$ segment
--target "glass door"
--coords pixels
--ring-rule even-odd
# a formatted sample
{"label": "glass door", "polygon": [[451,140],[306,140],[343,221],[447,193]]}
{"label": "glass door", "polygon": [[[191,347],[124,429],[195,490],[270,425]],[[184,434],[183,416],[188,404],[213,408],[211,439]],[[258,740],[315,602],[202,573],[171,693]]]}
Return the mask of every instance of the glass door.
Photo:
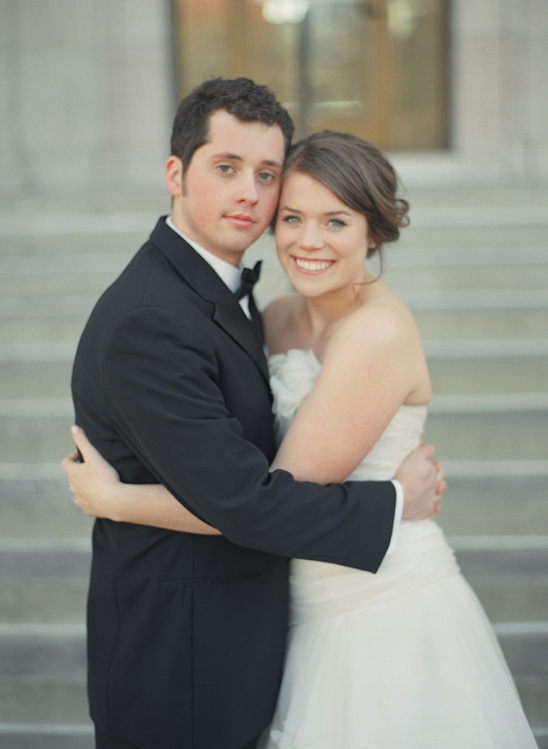
{"label": "glass door", "polygon": [[297,129],[297,137],[324,127],[355,133],[386,149],[439,149],[447,146],[447,0],[174,0],[178,84],[181,97],[204,79],[219,75],[227,77],[246,76],[271,87],[293,116]]}

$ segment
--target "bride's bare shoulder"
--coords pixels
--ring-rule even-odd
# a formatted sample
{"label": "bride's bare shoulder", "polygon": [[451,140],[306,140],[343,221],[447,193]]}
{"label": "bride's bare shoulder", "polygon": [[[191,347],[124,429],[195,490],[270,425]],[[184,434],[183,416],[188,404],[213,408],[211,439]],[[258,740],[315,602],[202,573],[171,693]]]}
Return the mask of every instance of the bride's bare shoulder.
{"label": "bride's bare shoulder", "polygon": [[340,353],[340,349],[349,347],[356,355],[361,351],[366,358],[378,349],[381,351],[391,349],[402,352],[409,347],[413,349],[421,347],[419,336],[414,319],[405,304],[392,292],[380,284],[368,296],[367,302],[362,305],[346,318],[333,335],[330,348]]}

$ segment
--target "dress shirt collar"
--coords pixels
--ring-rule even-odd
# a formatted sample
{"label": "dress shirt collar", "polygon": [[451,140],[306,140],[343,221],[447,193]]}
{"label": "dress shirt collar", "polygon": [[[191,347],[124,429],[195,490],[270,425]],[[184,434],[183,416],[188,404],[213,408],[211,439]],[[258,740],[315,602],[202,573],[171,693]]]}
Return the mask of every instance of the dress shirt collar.
{"label": "dress shirt collar", "polygon": [[241,276],[243,265],[235,266],[223,260],[190,239],[177,228],[174,223],[170,215],[166,220],[166,224],[174,231],[182,237],[213,269],[230,290],[234,293],[239,289],[241,281]]}

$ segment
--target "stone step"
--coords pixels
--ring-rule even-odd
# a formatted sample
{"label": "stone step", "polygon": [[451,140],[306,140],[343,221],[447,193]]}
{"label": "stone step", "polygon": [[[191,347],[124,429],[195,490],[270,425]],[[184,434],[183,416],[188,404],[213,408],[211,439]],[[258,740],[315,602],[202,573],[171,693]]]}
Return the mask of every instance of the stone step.
{"label": "stone step", "polygon": [[[0,544],[0,622],[14,624],[35,622],[71,625],[83,622],[90,557],[90,543],[88,539],[23,539],[4,539]],[[491,620],[495,622],[520,621],[548,621],[548,536],[537,535],[525,536],[487,536],[476,535],[468,537],[449,537],[463,572],[481,600]]]}
{"label": "stone step", "polygon": [[543,355],[539,349],[538,354],[507,357],[503,356],[491,357],[487,356],[472,358],[468,356],[438,357],[427,353],[429,369],[434,393],[438,395],[444,394],[505,393],[548,392],[548,356]]}
{"label": "stone step", "polygon": [[525,713],[529,722],[536,734],[547,739],[548,717],[548,623],[519,624],[495,625],[496,633],[518,689]]}
{"label": "stone step", "polygon": [[[548,289],[517,289],[512,290],[486,289],[455,290],[451,289],[420,291],[407,290],[402,296],[403,300],[413,312],[436,312],[461,310],[480,313],[485,311],[496,310],[520,311],[537,310],[548,312]],[[4,297],[0,297],[0,314],[7,319],[73,316],[87,314],[94,305],[97,298],[96,294],[78,294],[66,293],[60,296],[45,295]]]}
{"label": "stone step", "polygon": [[[436,444],[440,459],[463,460],[544,460],[547,454],[546,437],[548,422],[548,396],[544,394],[505,394],[495,395],[487,393],[476,395],[441,395],[433,397],[425,432],[425,439]],[[72,448],[69,430],[74,420],[72,402],[67,398],[51,399],[0,399],[0,417],[2,421],[3,441],[0,445],[0,463],[32,463],[57,462]]]}
{"label": "stone step", "polygon": [[[402,233],[402,242],[422,246],[426,244],[438,244],[441,248],[459,243],[464,246],[522,245],[535,246],[546,242],[546,228],[548,224],[548,212],[545,204],[487,208],[481,205],[471,206],[458,210],[446,205],[433,206],[430,200],[430,205],[415,203],[410,212],[411,223]],[[83,237],[96,238],[95,246],[100,247],[107,238],[124,241],[130,238],[134,242],[148,236],[160,214],[169,212],[166,199],[158,210],[151,209],[137,211],[127,208],[120,210],[110,210],[69,212],[64,210],[52,212],[42,210],[33,214],[32,222],[25,221],[14,211],[9,215],[4,212],[0,213],[0,234],[6,254],[25,247],[30,253],[37,244],[43,245],[49,242],[51,251],[56,252],[62,239],[76,253]]]}
{"label": "stone step", "polygon": [[[49,352],[45,346],[35,346],[36,358],[13,358],[5,360],[2,356],[2,347],[0,347],[0,398],[22,398],[26,397],[43,398],[70,398],[70,382],[75,349],[74,345],[66,345],[61,352],[61,347],[52,344]],[[54,354],[57,349],[60,355],[54,358],[49,358],[49,354]]]}
{"label": "stone step", "polygon": [[85,681],[85,630],[83,625],[11,625],[1,624],[0,629],[0,722],[18,723],[83,724],[88,721]]}
{"label": "stone step", "polygon": [[74,724],[36,723],[33,719],[23,723],[0,722],[0,748],[5,749],[93,749],[95,745],[92,725],[89,720],[84,724]]}
{"label": "stone step", "polygon": [[[437,245],[411,244],[403,238],[386,253],[383,262],[383,272],[389,276],[393,274],[411,274],[424,288],[423,275],[432,271],[446,270],[457,275],[470,271],[471,277],[480,274],[488,281],[487,286],[491,286],[490,277],[490,270],[499,275],[500,281],[523,269],[529,278],[528,270],[532,268],[540,269],[545,268],[548,263],[546,251],[548,243],[548,231],[545,231],[539,243],[516,243],[512,240],[492,246],[473,242],[464,245],[457,242],[450,231],[444,241]],[[513,284],[508,288],[515,288],[519,284]],[[372,261],[378,265],[378,261]]]}
{"label": "stone step", "polygon": [[11,298],[24,299],[39,296],[43,297],[52,296],[56,297],[68,294],[80,295],[93,293],[97,298],[109,286],[126,264],[121,262],[112,264],[118,266],[112,271],[93,269],[88,271],[84,269],[80,272],[75,272],[66,267],[56,274],[48,275],[38,272],[34,275],[5,274],[0,281],[0,297],[5,298]]}
{"label": "stone step", "polygon": [[546,489],[548,478],[548,461],[456,461],[442,460],[449,486],[442,505],[442,511],[437,520],[448,536],[481,536],[517,534],[522,536],[538,534],[548,535],[548,495]]}
{"label": "stone step", "polygon": [[[496,243],[492,247],[466,246],[462,244],[423,246],[402,245],[386,250],[381,270],[376,262],[371,262],[370,271],[400,295],[411,289],[426,292],[454,289],[459,291],[488,289],[513,291],[517,289],[546,289],[548,272],[548,237],[542,245],[533,247],[511,244],[507,247]],[[54,251],[42,246],[34,248],[35,255],[20,247],[13,253],[0,252],[0,296],[21,297],[92,293],[97,296],[103,291],[127,264],[146,237],[139,237],[138,241],[116,242],[114,247],[97,247],[96,242],[84,239],[79,253],[75,253],[72,248],[59,248],[57,241]],[[263,271],[255,292],[258,302],[265,297],[271,298],[270,286],[281,287],[280,293],[286,293],[291,287],[279,265],[273,238],[268,236],[260,240],[246,252],[246,264],[252,264],[258,259],[263,260]]]}
{"label": "stone step", "polygon": [[62,399],[26,399],[22,400],[8,399],[0,401],[0,418],[2,422],[2,442],[0,446],[0,463],[26,462],[30,463],[59,462],[73,447],[69,431],[74,420],[72,404],[68,398]]}
{"label": "stone step", "polygon": [[[452,393],[470,394],[481,392],[546,392],[548,388],[548,339],[525,340],[454,342],[426,342],[425,347],[435,394]],[[71,343],[61,344],[38,344],[0,344],[0,398],[42,397],[47,398],[66,397],[70,396],[70,379],[76,345]]]}
{"label": "stone step", "polygon": [[[444,499],[443,513],[437,518],[448,535],[459,535],[548,534],[548,496],[546,490],[548,478],[548,461],[460,461],[444,460],[444,467],[449,483],[449,489]],[[32,540],[46,536],[59,539],[89,538],[92,522],[72,503],[66,477],[58,462],[50,464],[30,463],[0,464],[0,494],[3,506],[0,539],[27,538],[30,546]]]}
{"label": "stone step", "polygon": [[[409,289],[427,292],[434,290],[458,290],[463,292],[469,289],[486,290],[544,289],[548,288],[548,265],[541,265],[512,268],[497,266],[495,258],[491,267],[468,266],[464,268],[451,268],[435,266],[428,269],[416,268],[390,269],[379,278],[402,298]],[[98,262],[86,263],[77,271],[66,265],[64,258],[58,258],[59,273],[46,273],[37,269],[33,274],[21,273],[4,273],[0,279],[0,297],[23,299],[35,297],[94,294],[96,298],[106,289],[124,267],[129,257],[110,258],[110,262],[103,266]],[[263,286],[268,288],[273,282],[279,283],[277,276],[281,271],[275,266],[264,265],[261,286],[257,286],[257,298],[261,298],[261,290]],[[285,291],[291,290],[288,284]]]}
{"label": "stone step", "polygon": [[[85,652],[83,628],[51,627],[40,625],[18,628],[16,635],[4,626],[0,628],[1,679],[0,684],[0,721],[5,724],[43,723],[82,726],[88,724],[85,690]],[[546,727],[546,705],[548,701],[548,628],[545,624],[531,625],[510,623],[503,626],[495,625],[495,629],[513,675],[527,716],[532,726]]]}
{"label": "stone step", "polygon": [[84,515],[72,502],[67,478],[60,465],[60,459],[65,455],[60,455],[57,461],[45,464],[35,463],[0,464],[0,493],[3,503],[2,522],[0,526],[0,539],[19,538],[27,538],[30,549],[33,540],[45,537],[62,540],[75,538],[90,539],[92,520]]}
{"label": "stone step", "polygon": [[[498,250],[473,247],[455,248],[456,256],[441,254],[439,250],[423,250],[403,246],[386,256],[380,278],[398,293],[411,289],[426,291],[445,289],[546,289],[548,285],[548,258],[546,248],[524,248],[518,253],[514,247],[506,255]],[[81,252],[75,257],[75,253],[51,252],[38,252],[34,255],[17,253],[2,256],[2,274],[0,278],[0,296],[15,297],[19,296],[80,294],[93,292],[99,295],[124,267],[138,247],[108,252],[99,251],[93,242],[86,253]],[[262,258],[264,263],[261,285],[266,286],[281,272],[271,238],[265,238],[249,254]],[[374,263],[370,269],[376,276],[379,272]],[[519,266],[515,261],[519,255]]]}
{"label": "stone step", "polygon": [[[0,746],[11,749],[31,747],[38,749],[91,749],[91,725],[85,713],[86,703],[83,675],[78,682],[66,678],[60,683],[31,674],[30,678],[16,675],[2,679],[2,704],[8,706],[7,717],[1,715],[4,710],[0,708],[0,734]],[[539,739],[539,747],[546,746],[543,742],[546,737],[545,710],[547,695],[546,681],[542,672],[546,670],[546,635],[531,635],[526,642],[508,627],[507,632],[498,632],[499,639],[513,673],[528,718]],[[66,656],[66,646],[55,647],[52,643],[50,650],[52,660]],[[543,662],[539,664],[539,654],[544,655]],[[60,743],[53,743],[56,737]],[[37,650],[35,645],[30,650]],[[44,723],[40,724],[41,715]]]}
{"label": "stone step", "polygon": [[546,436],[548,427],[548,410],[545,394],[495,394],[485,393],[476,395],[444,395],[434,396],[430,408],[424,436],[425,440],[436,445],[438,457],[442,460],[545,460],[547,456]]}
{"label": "stone step", "polygon": [[26,538],[12,539],[0,541],[0,623],[13,625],[22,624],[30,626],[34,622],[64,625],[82,625],[84,621],[91,555],[91,539]]}
{"label": "stone step", "polygon": [[[486,308],[467,308],[456,300],[456,307],[411,307],[423,341],[436,340],[458,341],[491,339],[498,340],[523,338],[530,339],[545,339],[548,328],[548,307],[528,304],[525,298],[521,307],[509,308],[498,307]],[[26,309],[7,309],[8,304],[0,304],[0,344],[77,343],[96,300],[96,295],[88,297],[77,297],[69,304],[66,299],[50,305],[44,301],[36,306],[29,302]],[[269,297],[266,293],[262,301],[268,304]],[[277,290],[269,298],[276,296],[281,292]]]}
{"label": "stone step", "polygon": [[79,339],[88,315],[57,316],[48,316],[32,318],[18,317],[8,318],[0,317],[0,345],[6,344],[37,343],[50,343],[54,344],[63,343],[75,344]]}
{"label": "stone step", "polygon": [[[543,338],[548,328],[548,312],[544,308],[525,308],[519,309],[498,308],[478,310],[462,309],[411,309],[422,339],[425,343],[430,339],[441,339],[458,341],[491,338],[497,340],[508,338]],[[2,339],[2,330],[0,326],[0,343]]]}
{"label": "stone step", "polygon": [[548,536],[483,536],[475,535],[468,537],[448,537],[455,550],[456,556],[463,573],[480,599],[491,621],[496,622],[545,622],[548,636],[548,578],[546,574],[548,558]]}
{"label": "stone step", "polygon": [[[72,725],[22,724],[0,723],[0,746],[4,749],[92,749],[95,745],[92,736],[92,725]],[[548,728],[543,728],[537,725],[532,727],[539,749],[548,749]]]}
{"label": "stone step", "polygon": [[[548,288],[548,264],[521,267],[497,265],[497,259],[493,258],[490,266],[476,266],[472,263],[464,267],[450,267],[433,264],[430,268],[416,267],[390,268],[379,279],[402,298],[407,290],[427,292],[434,290],[457,290],[462,292],[472,289],[493,289],[513,291],[517,289],[531,289],[542,290]],[[13,291],[18,287],[12,286]]]}
{"label": "stone step", "polygon": [[[501,231],[503,238],[513,231],[524,241],[524,232],[545,237],[543,231],[548,225],[548,211],[546,207],[546,195],[527,194],[516,190],[495,198],[488,191],[456,195],[456,191],[423,192],[416,190],[411,195],[410,226],[404,230],[404,236],[408,237],[421,232],[442,232],[446,240],[455,237],[455,231],[469,232],[473,241],[482,245],[481,232]],[[77,205],[70,196],[60,204],[55,205],[46,198],[33,205],[27,201],[4,202],[0,216],[0,234],[13,240],[33,237],[37,238],[88,235],[126,235],[130,233],[149,233],[158,215],[168,212],[168,196],[156,194],[149,196],[130,196],[125,201],[116,196],[95,204]],[[32,221],[23,219],[32,213]],[[526,244],[532,244],[528,235]]]}
{"label": "stone step", "polygon": [[419,225],[416,220],[401,234],[400,247],[426,248],[435,249],[441,253],[447,255],[460,250],[457,248],[476,247],[489,248],[495,250],[499,248],[514,248],[516,252],[516,265],[519,265],[519,247],[546,247],[547,241],[547,222],[527,226],[519,223],[507,226],[500,223],[493,223],[477,226],[472,224],[466,225],[460,225],[447,221],[445,225],[435,226]]}

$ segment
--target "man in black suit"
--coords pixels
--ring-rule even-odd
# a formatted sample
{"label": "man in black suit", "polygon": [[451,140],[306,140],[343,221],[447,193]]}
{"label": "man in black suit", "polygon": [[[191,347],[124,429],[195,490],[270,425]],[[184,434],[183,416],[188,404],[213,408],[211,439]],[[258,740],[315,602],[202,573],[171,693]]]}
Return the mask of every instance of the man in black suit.
{"label": "man in black suit", "polygon": [[[173,127],[172,154],[166,165],[166,182],[172,197],[172,217],[160,219],[148,240],[93,310],[77,349],[72,384],[77,422],[126,483],[163,483],[187,507],[223,533],[223,537],[185,534],[98,519],[93,531],[93,558],[88,606],[88,659],[90,707],[100,749],[236,749],[252,747],[273,713],[282,669],[287,623],[289,557],[310,558],[376,571],[389,545],[394,525],[397,485],[391,482],[323,486],[295,481],[287,471],[268,472],[275,452],[269,384],[259,316],[251,295],[240,301],[235,294],[243,252],[269,225],[276,207],[283,163],[294,130],[290,118],[268,90],[245,79],[217,80],[204,83],[181,103]],[[420,450],[398,475],[405,487],[404,518],[423,517],[433,513],[437,471]]]}

